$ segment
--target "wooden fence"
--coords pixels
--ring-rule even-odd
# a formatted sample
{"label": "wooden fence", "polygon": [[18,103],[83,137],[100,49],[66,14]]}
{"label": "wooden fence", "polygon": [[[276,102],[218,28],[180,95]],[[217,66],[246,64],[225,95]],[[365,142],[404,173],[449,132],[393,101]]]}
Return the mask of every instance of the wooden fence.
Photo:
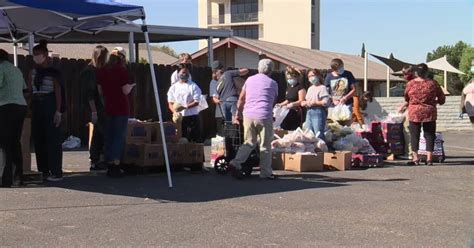
{"label": "wooden fence", "polygon": [[[86,60],[66,59],[53,58],[53,65],[61,71],[65,85],[67,110],[64,116],[63,129],[65,137],[72,135],[80,138],[83,146],[87,144],[88,136],[88,129],[87,124],[90,119],[90,111],[87,104],[83,89],[83,85],[80,81],[80,74],[87,64]],[[131,114],[134,117],[143,120],[158,120],[149,65],[145,64],[134,63],[129,65],[129,71],[133,81],[137,84],[130,96]],[[171,113],[167,107],[167,99],[166,95],[170,84],[170,76],[176,68],[168,65],[154,65],[163,117],[165,121],[171,120]],[[210,138],[215,134],[216,124],[214,116],[215,112],[215,107],[208,98],[209,108],[200,114],[202,126],[201,134],[204,139]],[[204,94],[209,94],[209,84],[212,72],[210,68],[194,67],[192,73],[193,79],[199,86]],[[24,74],[25,78],[33,67],[34,63],[31,56],[18,56],[18,65]],[[280,72],[275,72],[272,76],[279,84],[279,100],[283,100],[286,90],[286,85],[284,73]],[[251,71],[250,75],[255,74],[255,71]]]}

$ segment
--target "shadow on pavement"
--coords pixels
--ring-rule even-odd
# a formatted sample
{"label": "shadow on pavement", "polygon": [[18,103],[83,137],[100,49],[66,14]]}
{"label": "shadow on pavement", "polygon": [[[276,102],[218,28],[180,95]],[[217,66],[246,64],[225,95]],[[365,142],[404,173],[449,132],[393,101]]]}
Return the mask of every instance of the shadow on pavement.
{"label": "shadow on pavement", "polygon": [[290,174],[282,175],[276,180],[259,179],[256,174],[251,177],[241,181],[233,179],[230,175],[218,175],[212,172],[201,172],[192,174],[182,172],[173,174],[174,189],[168,189],[166,174],[150,175],[128,176],[118,179],[111,179],[102,174],[75,173],[67,174],[63,181],[45,185],[72,190],[143,198],[147,198],[164,202],[168,201],[179,202],[204,202],[257,195],[296,191],[300,190],[349,186],[349,182],[370,181],[402,181],[407,179],[376,180],[368,179],[357,179],[334,177],[312,174]]}

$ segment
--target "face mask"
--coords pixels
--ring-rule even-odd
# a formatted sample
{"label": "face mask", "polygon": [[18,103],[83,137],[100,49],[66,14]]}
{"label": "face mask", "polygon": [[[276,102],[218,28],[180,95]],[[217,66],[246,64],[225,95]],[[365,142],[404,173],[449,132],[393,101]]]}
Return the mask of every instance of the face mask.
{"label": "face mask", "polygon": [[404,77],[405,80],[410,81],[413,79],[414,79],[414,75],[412,74],[405,74]]}
{"label": "face mask", "polygon": [[292,86],[296,85],[297,81],[294,79],[287,79],[288,84]]}
{"label": "face mask", "polygon": [[337,70],[338,75],[342,75],[343,74],[345,70],[344,71],[344,67],[342,67]]}
{"label": "face mask", "polygon": [[310,77],[309,80],[310,83],[314,85],[320,84],[319,83],[319,78],[317,77]]}
{"label": "face mask", "polygon": [[37,64],[43,64],[45,60],[45,57],[42,55],[35,55],[33,58],[34,62]]}
{"label": "face mask", "polygon": [[184,81],[188,81],[189,77],[189,75],[185,74],[181,74],[180,77],[181,80]]}

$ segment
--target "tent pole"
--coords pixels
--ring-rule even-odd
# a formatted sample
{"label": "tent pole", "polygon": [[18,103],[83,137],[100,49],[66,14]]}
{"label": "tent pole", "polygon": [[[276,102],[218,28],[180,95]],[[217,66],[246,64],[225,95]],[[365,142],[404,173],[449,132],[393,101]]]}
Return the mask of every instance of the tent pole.
{"label": "tent pole", "polygon": [[139,45],[141,43],[136,42],[135,45],[135,59],[136,63],[139,63],[140,62]]}
{"label": "tent pole", "polygon": [[159,118],[160,126],[160,130],[163,143],[163,150],[164,154],[167,173],[169,188],[173,187],[171,175],[170,166],[168,155],[168,151],[166,143],[166,138],[163,125],[163,120],[162,113],[158,91],[158,88],[156,78],[153,61],[151,52],[150,47],[150,42],[147,28],[145,19],[142,20],[143,23],[142,30],[144,34],[145,38],[148,55],[148,61],[149,63],[153,87],[157,109],[157,113]]}
{"label": "tent pole", "polygon": [[34,36],[33,33],[29,33],[28,42],[29,48],[28,46],[29,55],[33,55],[34,40]]}
{"label": "tent pole", "polygon": [[447,72],[445,69],[444,74],[444,87],[446,91],[448,91],[447,84]]}
{"label": "tent pole", "polygon": [[211,67],[214,60],[213,43],[213,36],[209,36],[211,37],[208,37],[208,66]]}
{"label": "tent pole", "polygon": [[368,89],[368,53],[366,50],[365,54],[364,63],[364,91],[367,91]]}
{"label": "tent pole", "polygon": [[17,43],[14,43],[13,46],[13,54],[14,66],[18,67],[18,50]]}
{"label": "tent pole", "polygon": [[135,63],[138,61],[135,61],[135,57],[134,44],[134,34],[135,33],[131,32],[129,34],[129,60],[131,63]]}
{"label": "tent pole", "polygon": [[386,95],[388,99],[390,96],[390,69],[387,65],[387,81],[386,79],[387,84]]}

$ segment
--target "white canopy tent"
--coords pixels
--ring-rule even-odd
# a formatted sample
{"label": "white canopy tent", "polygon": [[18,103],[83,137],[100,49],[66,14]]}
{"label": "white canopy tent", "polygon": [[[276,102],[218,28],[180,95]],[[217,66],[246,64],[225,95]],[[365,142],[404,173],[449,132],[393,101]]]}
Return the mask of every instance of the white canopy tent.
{"label": "white canopy tent", "polygon": [[427,66],[431,69],[439,70],[444,72],[444,87],[447,92],[447,73],[450,72],[464,75],[466,73],[464,73],[453,66],[447,61],[447,56],[445,56],[438,59],[431,61],[427,63]]}
{"label": "white canopy tent", "polygon": [[[111,0],[53,0],[41,1],[19,0],[0,0],[0,42],[14,43],[14,57],[16,61],[16,44],[28,41],[31,50],[35,40],[45,39],[52,43],[114,43],[119,42],[133,44],[134,40],[147,44],[148,58],[159,120],[161,124],[160,129],[163,140],[163,145],[169,188],[173,187],[163,124],[163,120],[155,72],[150,47],[150,36],[156,39],[153,41],[171,41],[201,38],[207,38],[211,42],[213,37],[232,35],[232,33],[216,31],[200,32],[195,31],[189,36],[184,35],[182,30],[173,30],[169,28],[157,26],[146,26],[145,13],[143,7],[121,4]],[[133,23],[137,20],[142,20],[142,25]],[[155,32],[150,35],[150,28]],[[162,34],[157,33],[160,30]]]}

